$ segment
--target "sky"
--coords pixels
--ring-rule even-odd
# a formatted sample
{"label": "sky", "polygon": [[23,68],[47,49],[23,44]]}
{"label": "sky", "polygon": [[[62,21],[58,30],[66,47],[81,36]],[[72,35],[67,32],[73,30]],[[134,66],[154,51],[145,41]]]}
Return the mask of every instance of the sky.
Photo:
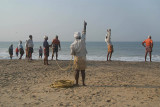
{"label": "sky", "polygon": [[50,42],[58,34],[60,41],[74,41],[73,33],[78,31],[81,32],[83,28],[83,21],[86,20],[87,24],[87,41],[104,41],[107,31],[107,29],[111,28],[111,41],[142,41],[148,37],[148,34],[152,36],[153,41],[160,41],[160,0],[0,0],[0,41],[17,41],[21,40],[23,41],[27,40],[29,35],[33,35],[33,41],[43,41],[44,34],[48,36]]}

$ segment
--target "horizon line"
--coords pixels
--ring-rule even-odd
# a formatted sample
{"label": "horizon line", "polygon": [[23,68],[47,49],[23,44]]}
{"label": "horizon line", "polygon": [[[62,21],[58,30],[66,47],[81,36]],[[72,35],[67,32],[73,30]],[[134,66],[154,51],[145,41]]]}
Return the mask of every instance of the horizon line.
{"label": "horizon line", "polygon": [[[144,42],[142,41],[111,41],[114,42]],[[20,42],[18,41],[0,41],[1,42]],[[106,42],[104,41],[85,41],[88,42]],[[74,42],[72,41],[59,41],[62,42]],[[32,41],[35,42],[44,42],[42,41]],[[160,41],[153,41],[156,42],[160,42]],[[49,41],[47,42],[51,42],[53,41]],[[21,41],[24,42],[26,41]]]}

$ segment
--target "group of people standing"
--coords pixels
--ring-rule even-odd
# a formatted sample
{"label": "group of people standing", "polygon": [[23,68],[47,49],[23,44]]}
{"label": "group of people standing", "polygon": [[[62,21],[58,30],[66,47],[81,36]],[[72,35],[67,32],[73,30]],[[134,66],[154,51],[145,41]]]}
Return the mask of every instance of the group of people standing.
{"label": "group of people standing", "polygon": [[[32,38],[32,35],[29,35],[29,39],[27,40],[26,41],[25,47],[26,49],[25,48],[26,54],[26,58],[29,58],[27,59],[32,60],[33,46],[34,46]],[[24,53],[24,49],[22,43],[22,41],[20,40],[17,48],[16,49],[16,54],[18,58],[18,53],[20,53],[20,55],[19,59],[22,59],[22,57]],[[13,56],[13,44],[11,44],[9,48],[9,53],[11,60]]]}
{"label": "group of people standing", "polygon": [[[19,59],[22,59],[23,53],[24,55],[24,50],[22,45],[22,41],[20,41],[17,48],[16,49],[16,54],[18,58],[18,53],[20,53],[20,55]],[[10,59],[11,58],[12,60],[13,54],[13,44],[11,44],[9,48]]]}
{"label": "group of people standing", "polygon": [[[44,36],[44,40],[43,44],[44,50],[44,65],[48,65],[49,49],[49,47],[52,47],[52,61],[55,53],[56,53],[56,60],[58,60],[58,50],[62,50],[61,49],[61,47],[60,42],[57,35],[56,34],[55,40],[54,38],[52,42],[49,46],[48,40],[48,36]],[[60,49],[58,49],[58,48],[59,48]]]}
{"label": "group of people standing", "polygon": [[[71,51],[71,55],[75,56],[74,57],[74,63],[73,63],[75,71],[75,75],[76,85],[78,85],[79,76],[79,72],[81,72],[82,78],[82,82],[85,87],[85,77],[86,61],[86,56],[87,52],[86,47],[86,41],[85,43],[86,37],[86,28],[87,24],[84,20],[84,28],[82,32],[82,36],[80,32],[75,32],[74,35],[75,40],[71,45],[70,47]],[[49,47],[53,46],[52,59],[53,61],[54,53],[56,53],[56,59],[57,61],[58,53],[58,46],[61,50],[60,40],[59,42],[58,37],[57,35],[55,39],[54,38],[51,44],[49,45],[48,41],[48,37],[46,36],[44,36],[44,40],[43,44],[44,50],[44,65],[48,65],[49,48]]]}
{"label": "group of people standing", "polygon": [[[76,85],[78,85],[79,76],[79,72],[81,72],[82,78],[82,82],[85,87],[85,78],[86,60],[86,56],[87,52],[86,45],[86,28],[87,24],[84,20],[84,27],[82,32],[82,36],[80,32],[75,32],[74,35],[75,40],[71,45],[70,47],[71,51],[71,55],[74,56],[74,63],[73,63],[75,71],[75,75]],[[43,44],[44,50],[44,65],[48,65],[49,48],[52,47],[53,50],[52,55],[52,59],[53,61],[54,53],[56,53],[56,59],[57,61],[58,54],[58,50],[61,49],[60,41],[59,40],[57,35],[50,45],[48,42],[48,37],[46,36],[44,36],[44,40]],[[113,45],[111,41],[111,29],[107,29],[107,34],[105,40],[108,46],[107,61],[110,61],[112,56],[113,51]],[[148,40],[147,38],[144,42],[143,40],[142,44],[145,48],[146,46],[145,60],[146,62],[147,53],[149,53],[150,57],[150,62],[151,60],[151,54],[153,46],[153,41],[151,40],[151,36],[148,36]],[[32,35],[30,35],[29,38],[30,39],[26,41],[26,56],[28,59],[32,59],[33,47],[34,45],[32,39]],[[20,49],[20,59],[21,59],[24,53],[23,46],[22,47],[22,42],[21,40],[18,46],[19,51]],[[12,58],[13,52],[13,46],[12,44],[9,48],[9,53],[11,58]],[[39,57],[42,58],[43,50],[41,46],[40,45],[39,53]],[[146,45],[143,44],[147,43],[146,44]]]}
{"label": "group of people standing", "polygon": [[[44,40],[45,39],[43,43],[44,51],[44,60],[48,59],[46,60],[48,60],[49,52],[49,47],[52,47],[53,52],[52,53],[52,59],[53,61],[54,53],[56,53],[56,60],[58,60],[58,46],[61,50],[60,41],[59,42],[58,38],[57,34],[55,39],[53,39],[53,40],[51,44],[52,45],[47,45],[48,41],[47,43],[48,37],[46,36],[44,36]],[[27,41],[26,39],[25,47],[26,57],[28,60],[32,60],[32,54],[34,50],[33,49],[34,45],[33,42],[32,38],[33,39],[32,35],[29,35],[29,39]],[[20,52],[20,56],[19,59],[22,59],[22,57],[24,53],[24,49],[22,45],[22,41],[20,41],[15,51],[16,51],[16,54],[17,58]],[[11,44],[8,51],[9,51],[10,58],[12,59],[13,55],[13,44]],[[42,58],[43,54],[43,50],[41,46],[40,45],[39,52],[39,58]],[[49,46],[48,48],[46,47]]]}

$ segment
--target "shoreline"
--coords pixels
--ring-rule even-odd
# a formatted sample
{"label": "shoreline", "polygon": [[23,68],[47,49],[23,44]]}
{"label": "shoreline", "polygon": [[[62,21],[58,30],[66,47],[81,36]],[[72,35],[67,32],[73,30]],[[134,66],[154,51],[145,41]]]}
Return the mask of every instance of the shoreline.
{"label": "shoreline", "polygon": [[[144,62],[146,61],[128,61],[114,60],[109,61],[99,60],[87,60],[87,62],[93,62],[91,61],[96,62],[132,62],[137,63],[135,62],[140,63],[144,63],[142,62],[147,63],[149,62],[150,63],[160,63],[159,61],[150,61],[152,62],[148,61]],[[22,60],[18,59],[11,59],[13,60],[9,59],[0,59],[0,61],[6,61],[19,60],[19,61],[24,60],[29,60],[27,59],[20,59]],[[43,59],[32,59],[32,61],[42,61],[45,59],[41,58]],[[70,60],[56,60],[59,61],[72,61]],[[47,61],[57,61],[55,60],[50,60],[50,59]],[[74,60],[73,58],[72,60]]]}

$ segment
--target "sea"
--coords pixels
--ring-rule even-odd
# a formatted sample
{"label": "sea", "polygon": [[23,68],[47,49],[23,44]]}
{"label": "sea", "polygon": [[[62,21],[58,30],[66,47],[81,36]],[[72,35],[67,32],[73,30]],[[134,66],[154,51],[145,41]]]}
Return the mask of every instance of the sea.
{"label": "sea", "polygon": [[[144,61],[145,49],[142,45],[141,42],[111,42],[113,43],[114,51],[112,55],[112,60],[119,61]],[[102,61],[106,61],[107,49],[107,44],[104,42],[88,42],[87,40],[86,45],[86,47],[88,52],[87,56],[87,60]],[[14,51],[13,55],[13,59],[18,59],[18,58],[15,53],[15,50],[18,45],[18,42],[0,42],[0,59],[10,59],[8,51],[9,46],[12,44],[13,44]],[[61,60],[69,60],[73,57],[70,54],[70,44],[73,42],[61,42],[61,49],[58,53],[58,59]],[[160,42],[154,42],[154,45],[152,55],[152,61],[156,62],[160,62]],[[43,42],[34,42],[34,48],[33,59],[35,59],[39,60],[39,47],[42,46],[43,46]],[[51,59],[52,54],[52,50],[50,47],[50,54],[49,59]],[[23,42],[23,47],[25,47],[25,42]],[[25,59],[25,53],[22,58],[23,59]],[[148,54],[147,59],[149,62],[149,56]],[[50,41],[49,44],[51,43]]]}

